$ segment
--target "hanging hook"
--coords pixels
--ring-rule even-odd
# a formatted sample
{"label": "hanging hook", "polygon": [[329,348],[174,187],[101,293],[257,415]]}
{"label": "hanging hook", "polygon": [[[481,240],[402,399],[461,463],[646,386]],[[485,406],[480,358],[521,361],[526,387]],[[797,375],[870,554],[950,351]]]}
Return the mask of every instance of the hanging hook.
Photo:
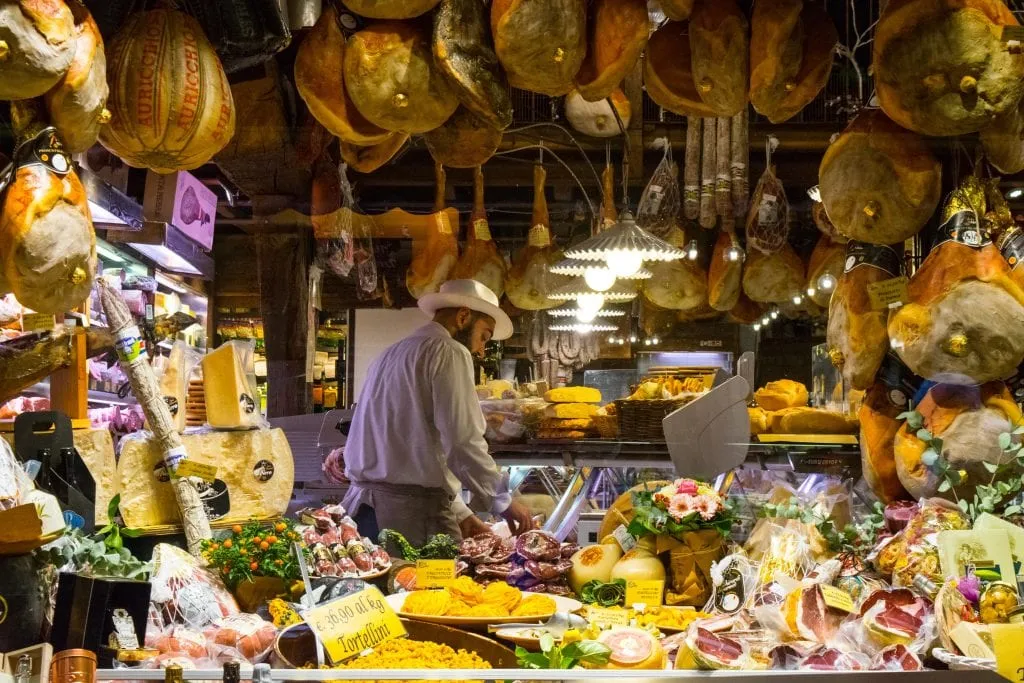
{"label": "hanging hook", "polygon": [[766,152],[766,165],[770,168],[772,164],[772,155],[774,151],[776,151],[780,143],[778,138],[770,134],[766,138],[765,146]]}

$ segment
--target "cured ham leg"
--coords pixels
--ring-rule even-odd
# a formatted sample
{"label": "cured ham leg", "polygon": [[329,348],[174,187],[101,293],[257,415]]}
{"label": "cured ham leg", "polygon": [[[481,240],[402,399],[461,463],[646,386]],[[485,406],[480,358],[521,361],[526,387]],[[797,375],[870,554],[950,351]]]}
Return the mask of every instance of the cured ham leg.
{"label": "cured ham leg", "polygon": [[452,279],[474,279],[487,286],[500,298],[504,294],[507,265],[491,237],[484,201],[484,191],[482,168],[477,167],[474,172],[474,202],[466,245],[451,275]]}
{"label": "cured ham leg", "polygon": [[413,241],[413,256],[406,277],[408,291],[417,299],[425,294],[437,292],[441,284],[449,279],[449,275],[458,258],[458,245],[454,230],[444,210],[445,176],[443,168],[440,164],[436,164],[437,190],[435,205],[435,221],[431,223],[425,236]]}

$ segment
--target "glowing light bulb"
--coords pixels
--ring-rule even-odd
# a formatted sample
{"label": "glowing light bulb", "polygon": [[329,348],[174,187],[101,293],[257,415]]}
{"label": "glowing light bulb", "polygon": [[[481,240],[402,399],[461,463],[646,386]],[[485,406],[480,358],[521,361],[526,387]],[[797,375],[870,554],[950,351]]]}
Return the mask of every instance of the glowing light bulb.
{"label": "glowing light bulb", "polygon": [[644,345],[646,346],[650,346],[651,344],[651,340],[649,339],[645,339],[644,341]]}
{"label": "glowing light bulb", "polygon": [[813,287],[808,287],[806,291],[807,296],[809,297],[813,297],[816,293],[816,289]]}
{"label": "glowing light bulb", "polygon": [[605,300],[604,296],[598,293],[581,294],[577,299],[577,306],[582,311],[593,311],[595,314],[604,306]]}
{"label": "glowing light bulb", "polygon": [[591,310],[578,309],[575,316],[576,320],[581,323],[590,323],[595,319],[597,315],[597,311]]}
{"label": "glowing light bulb", "polygon": [[659,338],[655,337],[652,340],[652,344],[654,345],[658,345],[660,342]]}
{"label": "glowing light bulb", "polygon": [[641,269],[643,262],[642,254],[637,252],[622,251],[609,255],[606,261],[608,267],[613,274],[618,277],[626,277],[634,275]]}
{"label": "glowing light bulb", "polygon": [[687,246],[687,258],[692,261],[696,261],[699,255],[697,240],[691,240]]}
{"label": "glowing light bulb", "polygon": [[772,320],[779,318],[779,314],[778,310],[772,310],[770,314]]}
{"label": "glowing light bulb", "polygon": [[766,326],[770,324],[771,319],[767,316],[765,316],[761,321],[762,325]]}
{"label": "glowing light bulb", "polygon": [[615,344],[616,342],[616,340],[614,336],[610,336],[607,340],[607,343],[611,344]]}
{"label": "glowing light bulb", "polygon": [[635,335],[631,335],[629,338],[629,342],[631,343],[635,343],[637,342],[637,338]]}
{"label": "glowing light bulb", "polygon": [[837,283],[836,278],[831,274],[823,274],[818,280],[817,284],[819,289],[824,292],[829,292],[833,291]]}
{"label": "glowing light bulb", "polygon": [[756,322],[753,325],[754,332],[755,331],[759,331],[761,328],[761,324]]}
{"label": "glowing light bulb", "polygon": [[795,295],[792,300],[792,301],[794,305],[798,305],[802,304],[803,298],[799,295]]}
{"label": "glowing light bulb", "polygon": [[593,329],[591,325],[587,324],[581,324],[576,326],[576,331],[581,334],[589,334]]}
{"label": "glowing light bulb", "polygon": [[742,260],[744,256],[742,249],[736,245],[731,245],[725,252],[725,259],[731,262],[738,262]]}
{"label": "glowing light bulb", "polygon": [[615,284],[616,276],[611,270],[605,267],[591,267],[585,269],[584,275],[584,279],[588,287],[596,291],[601,292],[608,290]]}

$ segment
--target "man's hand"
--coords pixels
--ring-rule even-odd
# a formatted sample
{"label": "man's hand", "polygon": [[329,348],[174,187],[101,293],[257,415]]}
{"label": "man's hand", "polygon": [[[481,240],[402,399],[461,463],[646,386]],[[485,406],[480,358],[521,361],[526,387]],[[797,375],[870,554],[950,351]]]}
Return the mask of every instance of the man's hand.
{"label": "man's hand", "polygon": [[471,515],[459,523],[461,533],[463,538],[470,538],[479,534],[488,533],[492,530],[488,525],[475,515]]}
{"label": "man's hand", "polygon": [[502,513],[502,517],[506,520],[513,536],[517,536],[533,528],[533,521],[529,510],[520,503],[513,501],[507,509]]}

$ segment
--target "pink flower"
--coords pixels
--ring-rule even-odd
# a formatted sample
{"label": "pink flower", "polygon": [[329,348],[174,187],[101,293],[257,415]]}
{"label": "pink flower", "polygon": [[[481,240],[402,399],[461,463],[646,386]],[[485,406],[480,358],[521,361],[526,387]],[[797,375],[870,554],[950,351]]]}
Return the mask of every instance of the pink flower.
{"label": "pink flower", "polygon": [[670,516],[679,521],[691,514],[694,510],[693,505],[694,499],[688,495],[680,494],[672,499],[667,510]]}
{"label": "pink flower", "polygon": [[702,519],[706,521],[710,521],[718,514],[720,507],[719,502],[715,499],[709,496],[700,496],[693,502],[693,509],[699,512]]}
{"label": "pink flower", "polygon": [[690,479],[682,479],[678,481],[677,489],[677,493],[684,494],[694,495],[698,493],[698,486],[696,482]]}

